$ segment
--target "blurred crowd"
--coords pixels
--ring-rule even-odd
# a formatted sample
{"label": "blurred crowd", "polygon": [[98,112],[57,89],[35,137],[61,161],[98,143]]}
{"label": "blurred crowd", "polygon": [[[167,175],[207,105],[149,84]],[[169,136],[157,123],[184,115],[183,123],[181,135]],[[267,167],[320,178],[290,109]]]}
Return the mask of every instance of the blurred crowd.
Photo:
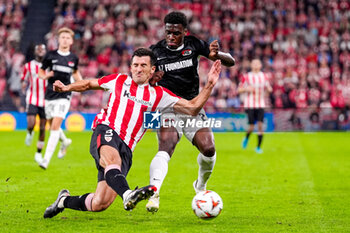
{"label": "blurred crowd", "polygon": [[[273,91],[266,99],[270,108],[293,108],[298,109],[319,107],[326,108],[349,109],[350,105],[350,2],[346,0],[258,0],[208,0],[204,1],[137,0],[58,0],[55,10],[56,16],[50,32],[46,36],[48,50],[57,48],[56,31],[63,26],[68,26],[75,31],[75,40],[72,51],[78,55],[80,60],[79,68],[84,78],[97,78],[109,73],[128,72],[129,60],[134,49],[138,47],[147,47],[164,38],[163,18],[170,11],[179,10],[185,13],[189,20],[189,33],[209,42],[218,39],[222,51],[231,53],[238,63],[232,68],[224,68],[214,94],[206,105],[207,111],[228,111],[240,108],[241,100],[237,93],[237,86],[242,75],[249,70],[251,58],[260,58],[263,63],[263,71],[269,76]],[[4,93],[9,93],[17,109],[23,110],[22,91],[19,84],[20,73],[26,57],[18,51],[18,47],[27,5],[26,1],[14,0],[8,1],[0,0],[0,96],[1,101],[4,97]],[[71,111],[97,112],[108,97],[101,92],[88,92],[84,94],[74,94],[71,107]],[[205,82],[211,62],[202,58],[199,69],[202,86]]]}

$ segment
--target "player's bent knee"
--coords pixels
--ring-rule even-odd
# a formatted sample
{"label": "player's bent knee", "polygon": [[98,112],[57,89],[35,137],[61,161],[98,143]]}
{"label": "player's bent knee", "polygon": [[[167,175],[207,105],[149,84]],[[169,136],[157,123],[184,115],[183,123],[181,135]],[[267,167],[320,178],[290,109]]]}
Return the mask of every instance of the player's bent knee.
{"label": "player's bent knee", "polygon": [[172,138],[160,139],[159,141],[159,145],[165,147],[174,148],[176,146],[177,142],[177,136],[176,138]]}
{"label": "player's bent knee", "polygon": [[158,140],[159,144],[167,144],[171,143],[172,144],[176,144],[178,140],[178,136],[177,132],[169,132],[165,134],[160,134],[162,135],[158,137]]}
{"label": "player's bent knee", "polygon": [[105,210],[110,206],[113,201],[108,201],[102,200],[102,199],[98,197],[94,197],[94,199],[92,201],[92,211],[95,212],[100,212]]}
{"label": "player's bent knee", "polygon": [[106,210],[109,206],[110,205],[100,204],[96,204],[98,205],[93,205],[92,211],[95,212],[100,212]]}
{"label": "player's bent knee", "polygon": [[204,156],[209,157],[210,157],[214,156],[216,151],[215,152],[215,147],[211,145],[210,146],[204,147],[202,152],[201,152]]}

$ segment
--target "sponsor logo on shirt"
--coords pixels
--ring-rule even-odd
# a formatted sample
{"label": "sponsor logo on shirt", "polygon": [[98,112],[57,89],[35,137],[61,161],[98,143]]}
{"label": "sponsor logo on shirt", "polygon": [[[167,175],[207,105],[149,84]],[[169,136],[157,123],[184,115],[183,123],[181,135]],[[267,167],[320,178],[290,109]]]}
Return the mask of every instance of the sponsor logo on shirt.
{"label": "sponsor logo on shirt", "polygon": [[72,72],[72,68],[60,65],[53,65],[52,69],[53,71],[57,71],[67,73],[71,74],[70,73]]}
{"label": "sponsor logo on shirt", "polygon": [[152,107],[152,103],[149,101],[141,100],[143,99],[138,99],[134,96],[132,96],[130,92],[126,90],[125,89],[123,96],[124,97],[126,97],[131,100],[140,104],[146,105]]}
{"label": "sponsor logo on shirt", "polygon": [[166,72],[170,71],[177,70],[193,66],[193,62],[192,59],[188,59],[186,60],[180,61],[172,63],[161,65],[158,66],[159,70],[165,71]]}
{"label": "sponsor logo on shirt", "polygon": [[188,49],[184,50],[182,52],[183,57],[184,56],[188,56],[192,54],[192,50]]}
{"label": "sponsor logo on shirt", "polygon": [[70,61],[68,62],[68,66],[72,67],[76,64],[74,62]]}
{"label": "sponsor logo on shirt", "polygon": [[110,142],[112,140],[113,134],[113,130],[111,129],[107,130],[106,129],[105,136],[104,137],[107,142]]}
{"label": "sponsor logo on shirt", "polygon": [[108,142],[110,142],[112,139],[112,137],[105,136],[105,140]]}
{"label": "sponsor logo on shirt", "polygon": [[58,61],[59,60],[56,59],[52,60],[52,63],[57,63]]}

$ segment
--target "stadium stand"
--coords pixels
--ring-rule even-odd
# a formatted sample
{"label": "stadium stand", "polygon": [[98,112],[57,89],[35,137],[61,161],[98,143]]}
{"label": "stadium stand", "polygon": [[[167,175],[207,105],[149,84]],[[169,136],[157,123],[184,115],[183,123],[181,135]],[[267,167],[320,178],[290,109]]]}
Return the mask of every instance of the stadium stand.
{"label": "stadium stand", "polygon": [[[73,51],[80,56],[80,69],[84,78],[95,78],[111,72],[128,72],[128,61],[133,50],[138,47],[147,47],[163,38],[163,18],[170,10],[181,10],[188,16],[191,33],[209,42],[219,39],[223,51],[228,51],[238,60],[234,69],[223,68],[222,76],[214,94],[208,102],[206,108],[208,112],[219,111],[233,111],[240,108],[240,101],[236,88],[242,74],[248,70],[250,60],[254,57],[258,57],[263,61],[264,71],[268,73],[274,90],[268,101],[269,107],[276,109],[290,109],[280,113],[291,119],[300,112],[308,111],[307,118],[316,112],[315,120],[319,118],[322,111],[316,109],[334,108],[338,117],[341,112],[346,118],[350,107],[350,3],[346,0],[292,0],[288,1],[268,0],[253,1],[233,0],[184,1],[156,0],[105,0],[101,1],[85,0],[77,0],[71,1],[57,0],[54,10],[55,16],[49,32],[45,38],[49,49],[57,48],[55,33],[63,25],[72,28],[76,33]],[[28,25],[23,22],[30,17],[27,13],[28,2],[24,0],[0,1],[0,7],[0,80],[0,110],[16,109],[23,112],[23,95],[18,84],[19,75],[27,50],[18,51],[19,45]],[[74,94],[71,111],[97,112],[106,97],[103,93]],[[210,66],[208,61],[203,59],[198,70],[204,84]]]}

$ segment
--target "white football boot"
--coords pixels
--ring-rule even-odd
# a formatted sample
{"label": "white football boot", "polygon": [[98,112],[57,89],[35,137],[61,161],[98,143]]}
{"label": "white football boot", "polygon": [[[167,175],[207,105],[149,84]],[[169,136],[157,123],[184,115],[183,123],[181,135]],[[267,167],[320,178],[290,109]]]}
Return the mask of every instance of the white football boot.
{"label": "white football boot", "polygon": [[35,161],[39,164],[41,164],[43,160],[42,154],[37,152],[35,154],[35,159],[34,157]]}
{"label": "white football boot", "polygon": [[159,210],[159,206],[160,200],[159,202],[160,196],[159,198],[159,193],[155,193],[154,195],[150,197],[148,203],[146,204],[146,208],[148,212],[152,212],[153,213],[158,211]]}
{"label": "white football boot", "polygon": [[46,170],[48,166],[48,162],[46,162],[43,158],[41,153],[36,152],[35,155],[35,160],[42,169]]}
{"label": "white football boot", "polygon": [[34,131],[32,131],[32,133],[27,132],[25,140],[25,144],[28,146],[30,146],[32,144],[34,133]]}
{"label": "white football boot", "polygon": [[72,142],[72,140],[68,138],[67,140],[61,142],[60,150],[59,151],[57,157],[61,159],[65,156],[67,149],[71,144]]}

